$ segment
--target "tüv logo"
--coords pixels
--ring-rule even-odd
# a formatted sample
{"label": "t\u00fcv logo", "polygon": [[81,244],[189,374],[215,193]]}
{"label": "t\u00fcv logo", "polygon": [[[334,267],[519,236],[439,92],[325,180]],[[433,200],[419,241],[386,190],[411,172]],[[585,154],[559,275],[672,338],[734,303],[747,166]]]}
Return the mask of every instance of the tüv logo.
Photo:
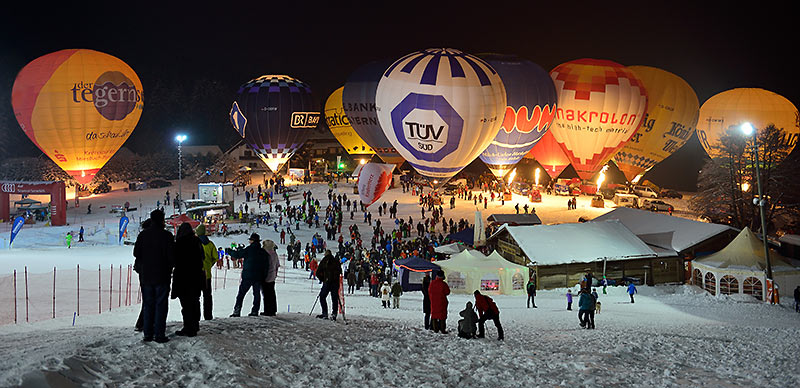
{"label": "t\u00fcv logo", "polygon": [[438,161],[456,151],[460,142],[464,124],[463,120],[443,96],[411,93],[392,110],[391,116],[395,135],[404,148],[420,160],[431,161]]}

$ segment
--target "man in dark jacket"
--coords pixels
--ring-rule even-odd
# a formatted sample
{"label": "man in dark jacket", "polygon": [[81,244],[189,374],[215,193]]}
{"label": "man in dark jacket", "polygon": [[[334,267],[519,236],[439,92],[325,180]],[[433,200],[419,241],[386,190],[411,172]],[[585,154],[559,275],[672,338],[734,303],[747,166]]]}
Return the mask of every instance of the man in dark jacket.
{"label": "man in dark jacket", "polygon": [[326,250],[325,256],[320,263],[317,269],[316,275],[322,283],[322,287],[319,296],[320,303],[322,310],[322,314],[318,315],[317,318],[328,319],[327,296],[330,292],[332,303],[332,308],[330,318],[332,320],[336,320],[339,304],[339,284],[341,272],[341,267],[332,254],[330,250]]}
{"label": "man in dark jacket", "polygon": [[183,328],[175,333],[176,335],[192,337],[196,336],[199,330],[200,310],[200,298],[201,290],[205,287],[206,279],[203,263],[205,255],[200,239],[196,236],[189,223],[183,222],[178,229],[175,244],[175,264],[173,276],[172,297],[180,300],[183,323]]}
{"label": "man in dark jacket", "polygon": [[249,316],[258,316],[260,306],[261,292],[261,283],[265,278],[267,273],[268,257],[268,253],[260,246],[260,237],[257,233],[253,233],[249,239],[250,245],[243,249],[230,252],[232,257],[238,259],[244,259],[241,277],[242,277],[237,295],[233,313],[230,317],[239,317],[241,312],[244,297],[252,286],[253,292],[253,306]]}
{"label": "man in dark jacket", "polygon": [[426,272],[422,282],[423,305],[424,321],[424,326],[426,330],[431,329],[430,321],[431,307],[431,303],[429,295],[430,277],[430,272]]}
{"label": "man in dark jacket", "polygon": [[144,341],[148,342],[154,340],[160,343],[169,342],[165,334],[171,276],[174,265],[174,244],[173,235],[164,229],[165,221],[163,211],[157,209],[150,213],[151,226],[138,234],[133,253],[135,257],[134,269],[139,275],[143,304],[143,323]]}
{"label": "man in dark jacket", "polygon": [[504,340],[504,332],[499,320],[499,310],[493,300],[489,296],[481,294],[477,289],[474,293],[476,302],[475,306],[478,312],[479,317],[478,324],[478,338],[484,338],[484,333],[485,321],[489,320],[493,320],[498,332],[498,340]]}
{"label": "man in dark jacket", "polygon": [[534,278],[531,278],[528,283],[526,287],[528,297],[527,302],[527,308],[531,308],[532,304],[534,309],[538,307],[535,304],[536,286]]}

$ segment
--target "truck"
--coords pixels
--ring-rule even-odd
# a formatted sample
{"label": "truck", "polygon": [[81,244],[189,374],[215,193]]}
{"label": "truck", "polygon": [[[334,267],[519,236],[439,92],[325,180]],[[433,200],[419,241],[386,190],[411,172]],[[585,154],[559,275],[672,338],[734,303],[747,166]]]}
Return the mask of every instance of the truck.
{"label": "truck", "polygon": [[618,207],[627,207],[638,208],[638,196],[631,194],[625,194],[617,193],[613,199],[614,204]]}

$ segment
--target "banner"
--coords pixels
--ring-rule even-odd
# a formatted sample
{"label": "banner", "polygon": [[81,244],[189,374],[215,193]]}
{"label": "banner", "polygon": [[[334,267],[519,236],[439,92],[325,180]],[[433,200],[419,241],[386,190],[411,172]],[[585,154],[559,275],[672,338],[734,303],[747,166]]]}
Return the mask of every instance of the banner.
{"label": "banner", "polygon": [[18,216],[14,221],[11,230],[10,240],[9,244],[9,248],[11,248],[11,245],[24,224],[25,220],[22,216]]}
{"label": "banner", "polygon": [[128,225],[129,221],[128,217],[124,216],[120,218],[119,231],[119,236],[118,243],[122,244],[121,243],[121,241]]}

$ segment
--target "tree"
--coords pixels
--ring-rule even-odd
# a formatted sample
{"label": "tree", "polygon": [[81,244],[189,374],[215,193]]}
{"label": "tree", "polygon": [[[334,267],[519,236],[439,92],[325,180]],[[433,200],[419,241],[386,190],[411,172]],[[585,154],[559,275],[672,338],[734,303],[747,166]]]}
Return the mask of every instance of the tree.
{"label": "tree", "polygon": [[[720,139],[720,156],[708,161],[704,166],[698,178],[699,191],[690,204],[691,209],[700,213],[715,222],[726,223],[738,228],[748,227],[756,232],[761,229],[758,206],[753,205],[753,199],[758,196],[755,168],[756,163],[752,137],[743,135],[738,127],[732,127]],[[800,212],[800,199],[796,193],[800,190],[796,172],[800,158],[795,156],[789,157],[792,146],[787,140],[786,132],[771,125],[757,132],[759,146],[758,151],[762,190],[768,201],[765,207],[765,214],[769,232],[786,226],[788,220],[796,219]]]}

